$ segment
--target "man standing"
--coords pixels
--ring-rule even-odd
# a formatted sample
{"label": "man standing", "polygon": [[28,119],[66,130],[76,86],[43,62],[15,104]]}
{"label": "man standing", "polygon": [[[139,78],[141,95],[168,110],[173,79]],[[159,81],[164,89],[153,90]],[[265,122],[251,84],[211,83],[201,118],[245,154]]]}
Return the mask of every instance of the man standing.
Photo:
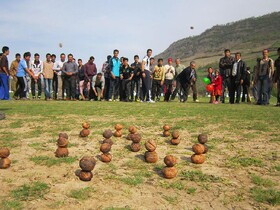
{"label": "man standing", "polygon": [[151,103],[155,103],[151,98],[151,82],[150,61],[152,54],[152,50],[150,49],[147,50],[147,55],[143,58],[142,63],[142,69],[141,67],[142,73],[142,83],[143,101],[147,100],[146,101],[146,102]]}
{"label": "man standing", "polygon": [[22,100],[26,100],[26,90],[27,85],[26,74],[29,74],[33,79],[34,77],[33,72],[28,67],[27,62],[31,61],[30,60],[31,54],[30,52],[25,52],[23,58],[25,59],[22,59],[19,63],[18,67],[17,74],[16,74],[18,82],[18,86],[16,91],[14,94],[14,99],[17,100],[20,98]]}
{"label": "man standing", "polygon": [[235,55],[235,60],[230,76],[230,82],[231,86],[229,94],[230,100],[230,104],[234,104],[235,96],[235,92],[236,94],[236,99],[235,103],[239,104],[240,103],[241,87],[243,84],[245,78],[246,66],[245,62],[241,59],[241,53],[237,52]]}
{"label": "man standing", "polygon": [[220,59],[219,65],[220,73],[221,74],[223,83],[222,88],[222,95],[221,99],[222,103],[225,103],[225,90],[227,87],[229,93],[230,91],[231,86],[230,83],[230,74],[233,66],[234,60],[234,58],[232,57],[229,49],[226,49],[224,52],[225,56],[224,57]]}
{"label": "man standing", "polygon": [[134,91],[136,92],[135,97],[135,101],[139,101],[140,91],[140,86],[141,70],[141,63],[139,61],[139,57],[140,56],[136,55],[134,57],[134,62],[135,63],[131,64],[131,68],[134,70],[134,74],[133,78],[131,82],[131,99],[133,102],[134,98]]}
{"label": "man standing", "polygon": [[81,96],[81,100],[85,100],[84,91],[85,87],[85,83],[84,80],[85,82],[84,66],[82,63],[82,59],[78,59],[78,83],[79,91],[77,99],[79,99],[79,96]]}
{"label": "man standing", "polygon": [[180,102],[186,102],[188,98],[189,90],[191,86],[192,76],[194,71],[195,71],[196,64],[193,60],[191,63],[190,61],[190,66],[186,68],[177,76],[177,80],[179,81],[181,86],[180,91]]}
{"label": "man standing", "polygon": [[96,66],[94,62],[95,59],[92,55],[89,60],[84,66],[85,82],[86,85],[87,83],[88,99],[89,100],[93,99],[94,95],[92,86],[91,82],[92,84],[92,78],[97,74],[97,70]]}
{"label": "man standing", "polygon": [[31,85],[32,99],[35,99],[36,97],[36,89],[35,85],[37,84],[38,90],[38,99],[41,99],[42,85],[41,79],[41,75],[43,72],[43,64],[41,60],[40,62],[40,56],[37,52],[34,56],[34,61],[31,62],[31,69],[34,75],[34,78],[31,78]]}
{"label": "man standing", "polygon": [[9,54],[9,48],[6,46],[5,45],[2,49],[3,54],[2,54],[0,62],[0,100],[8,100],[10,99],[9,94],[9,65],[7,57]]}
{"label": "man standing", "polygon": [[269,51],[270,50],[266,49],[264,50],[263,51],[263,57],[257,65],[256,74],[257,85],[258,93],[258,100],[257,105],[269,105],[270,94],[272,85],[271,86],[272,81],[272,77],[274,72],[274,64],[272,59],[268,57]]}
{"label": "man standing", "polygon": [[11,88],[13,92],[15,92],[17,88],[17,79],[16,75],[18,67],[19,61],[20,63],[21,56],[18,52],[15,56],[15,60],[11,63],[10,70],[10,75],[12,78],[12,83]]}
{"label": "man standing", "polygon": [[[53,83],[54,81],[54,86],[53,84],[54,89],[53,91],[54,99],[63,100],[64,98],[64,75],[62,75],[62,68],[65,62],[66,58],[65,54],[63,52],[60,56],[60,61],[55,62],[54,63],[53,69],[55,77]],[[54,56],[51,57],[55,58]],[[55,59],[53,60],[55,61]]]}
{"label": "man standing", "polygon": [[49,53],[47,54],[46,55],[46,61],[43,62],[43,68],[44,84],[45,100],[50,100],[52,99],[51,95],[52,91],[52,83],[54,74],[53,69],[53,62],[51,60],[51,54]]}
{"label": "man standing", "polygon": [[172,64],[173,62],[172,58],[168,58],[168,63],[169,64],[165,65],[165,94],[164,101],[167,102],[169,101],[170,97],[170,96],[172,93],[173,86],[173,82],[175,75],[175,69]]}
{"label": "man standing", "polygon": [[275,65],[274,63],[275,67],[274,78],[274,82],[277,83],[277,102],[276,106],[280,106],[280,48],[278,48],[277,52],[279,57],[275,60]]}
{"label": "man standing", "polygon": [[92,86],[94,94],[93,100],[94,99],[96,102],[98,99],[98,87],[100,90],[100,100],[103,100],[104,94],[105,80],[103,76],[102,77],[102,73],[99,73],[93,77],[92,80]]}
{"label": "man standing", "polygon": [[78,65],[74,62],[73,61],[73,56],[74,55],[70,54],[68,56],[68,61],[63,65],[62,72],[65,76],[64,77],[64,83],[66,91],[66,100],[77,100],[75,99],[76,83],[76,76],[78,72]]}
{"label": "man standing", "polygon": [[174,100],[180,89],[180,83],[177,79],[177,77],[186,67],[183,65],[181,63],[179,58],[178,57],[175,61],[176,64],[175,69],[175,82],[174,87],[175,85],[175,90],[173,92],[172,97],[171,95],[171,100]]}
{"label": "man standing", "polygon": [[109,100],[110,101],[112,101],[112,97],[114,97],[114,101],[118,101],[119,93],[120,76],[120,72],[121,62],[119,58],[118,59],[119,52],[116,48],[113,53],[114,55],[112,59],[110,61],[110,65],[109,63],[110,68],[111,78],[110,83]]}
{"label": "man standing", "polygon": [[163,65],[163,59],[159,58],[161,59],[158,59],[158,64],[155,66],[153,71],[152,74],[153,79],[152,84],[152,100],[155,100],[156,97],[156,101],[160,101],[161,92],[161,88],[164,83],[165,75],[165,67]]}
{"label": "man standing", "polygon": [[102,66],[102,72],[104,76],[105,80],[104,95],[105,100],[107,101],[109,100],[109,96],[110,82],[111,75],[110,70],[109,63],[112,57],[113,56],[109,55],[108,54],[107,59]]}
{"label": "man standing", "polygon": [[131,92],[131,82],[134,75],[134,73],[133,69],[129,66],[128,62],[128,58],[123,58],[123,64],[120,70],[120,78],[122,82],[123,97],[122,101],[126,102],[130,101],[129,98],[131,95],[130,90]]}

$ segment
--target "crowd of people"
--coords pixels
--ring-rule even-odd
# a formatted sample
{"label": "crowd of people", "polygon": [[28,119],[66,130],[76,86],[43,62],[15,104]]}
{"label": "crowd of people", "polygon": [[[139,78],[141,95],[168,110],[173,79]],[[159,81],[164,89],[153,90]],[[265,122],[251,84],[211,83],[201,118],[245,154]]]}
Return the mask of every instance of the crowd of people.
{"label": "crowd of people", "polygon": [[[43,91],[45,100],[96,100],[115,101],[134,102],[132,101],[154,103],[160,101],[163,94],[165,103],[178,97],[180,102],[186,102],[188,98],[190,89],[193,91],[193,101],[198,103],[196,86],[197,80],[196,64],[193,60],[188,67],[183,66],[178,57],[175,61],[175,66],[172,58],[168,58],[166,66],[161,58],[156,61],[152,56],[152,50],[148,48],[146,56],[141,60],[138,55],[134,55],[134,62],[129,65],[129,59],[125,57],[119,58],[119,50],[113,50],[113,56],[108,55],[106,60],[102,66],[102,70],[99,73],[92,55],[84,65],[81,59],[75,60],[72,54],[67,54],[67,61],[65,53],[61,53],[58,61],[56,55],[48,53],[43,61],[38,53],[34,54],[34,59],[31,60],[31,53],[27,52],[23,54],[23,58],[18,52],[15,56],[15,59],[10,66],[8,60],[9,48],[4,45],[0,59],[0,100],[10,100],[10,88],[13,93],[13,98],[16,100],[41,99]],[[208,78],[213,89],[209,90],[210,98],[210,103],[225,103],[225,93],[227,89],[229,91],[229,104],[244,102],[247,97],[247,102],[251,102],[250,92],[251,76],[250,68],[246,67],[246,63],[242,60],[241,53],[237,52],[233,58],[229,49],[226,49],[224,57],[220,59],[219,65],[219,69],[208,68]],[[277,83],[277,106],[280,106],[280,47],[278,51],[279,58],[274,62],[269,56],[269,52],[267,49],[263,50],[263,57],[257,60],[254,72],[252,93],[257,105],[268,105],[271,94],[273,83]]]}

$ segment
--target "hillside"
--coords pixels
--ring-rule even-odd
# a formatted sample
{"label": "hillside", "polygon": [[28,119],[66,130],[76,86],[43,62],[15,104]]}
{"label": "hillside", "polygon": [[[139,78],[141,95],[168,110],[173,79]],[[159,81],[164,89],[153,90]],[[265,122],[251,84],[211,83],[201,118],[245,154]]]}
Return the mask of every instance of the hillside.
{"label": "hillside", "polygon": [[215,63],[223,54],[224,48],[230,48],[233,52],[238,51],[242,52],[244,60],[250,60],[254,59],[260,55],[260,51],[265,48],[269,48],[273,50],[280,46],[280,12],[277,12],[259,17],[254,17],[223,25],[217,25],[197,36],[189,37],[180,40],[173,43],[162,53],[156,56],[156,59],[160,57],[166,59],[169,57],[176,58],[181,58],[182,62],[186,64],[191,60],[196,60],[200,67]]}

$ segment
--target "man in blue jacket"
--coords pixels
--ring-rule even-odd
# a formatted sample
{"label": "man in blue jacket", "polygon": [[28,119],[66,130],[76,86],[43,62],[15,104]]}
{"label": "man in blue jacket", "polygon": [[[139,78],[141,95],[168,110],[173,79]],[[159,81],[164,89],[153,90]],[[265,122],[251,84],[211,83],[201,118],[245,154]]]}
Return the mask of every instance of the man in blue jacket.
{"label": "man in blue jacket", "polygon": [[114,101],[118,101],[119,93],[120,75],[120,70],[121,62],[119,58],[118,59],[119,52],[116,48],[113,53],[114,55],[111,59],[109,63],[111,75],[110,83],[109,100],[110,101],[112,101],[112,96]]}

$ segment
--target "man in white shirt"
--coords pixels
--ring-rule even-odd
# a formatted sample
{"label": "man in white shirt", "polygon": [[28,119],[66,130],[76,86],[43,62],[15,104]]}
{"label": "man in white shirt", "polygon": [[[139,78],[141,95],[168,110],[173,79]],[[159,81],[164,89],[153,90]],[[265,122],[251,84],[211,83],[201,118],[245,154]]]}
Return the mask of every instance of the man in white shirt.
{"label": "man in white shirt", "polygon": [[64,53],[63,52],[60,56],[60,61],[54,62],[53,71],[54,71],[54,75],[53,88],[53,92],[54,96],[53,96],[55,100],[63,100],[64,98],[64,90],[63,79],[62,70],[61,72],[64,62],[65,64],[65,59],[66,57]]}
{"label": "man in white shirt", "polygon": [[164,101],[167,102],[168,102],[172,93],[173,86],[173,82],[175,75],[175,69],[172,64],[173,62],[172,58],[168,58],[168,63],[169,64],[165,65],[165,83],[164,83],[166,91],[165,94]]}
{"label": "man in white shirt", "polygon": [[31,63],[31,71],[33,72],[34,76],[34,78],[31,78],[31,86],[32,98],[33,100],[36,99],[36,83],[37,85],[38,92],[37,99],[41,100],[42,86],[41,75],[43,71],[43,63],[44,62],[40,61],[40,56],[37,52],[35,55],[34,53],[34,59]]}
{"label": "man in white shirt", "polygon": [[149,103],[154,103],[153,99],[152,101],[151,98],[151,78],[150,65],[150,61],[152,54],[152,50],[150,49],[147,50],[147,55],[143,58],[142,63],[142,90],[143,96],[142,101],[145,101]]}

